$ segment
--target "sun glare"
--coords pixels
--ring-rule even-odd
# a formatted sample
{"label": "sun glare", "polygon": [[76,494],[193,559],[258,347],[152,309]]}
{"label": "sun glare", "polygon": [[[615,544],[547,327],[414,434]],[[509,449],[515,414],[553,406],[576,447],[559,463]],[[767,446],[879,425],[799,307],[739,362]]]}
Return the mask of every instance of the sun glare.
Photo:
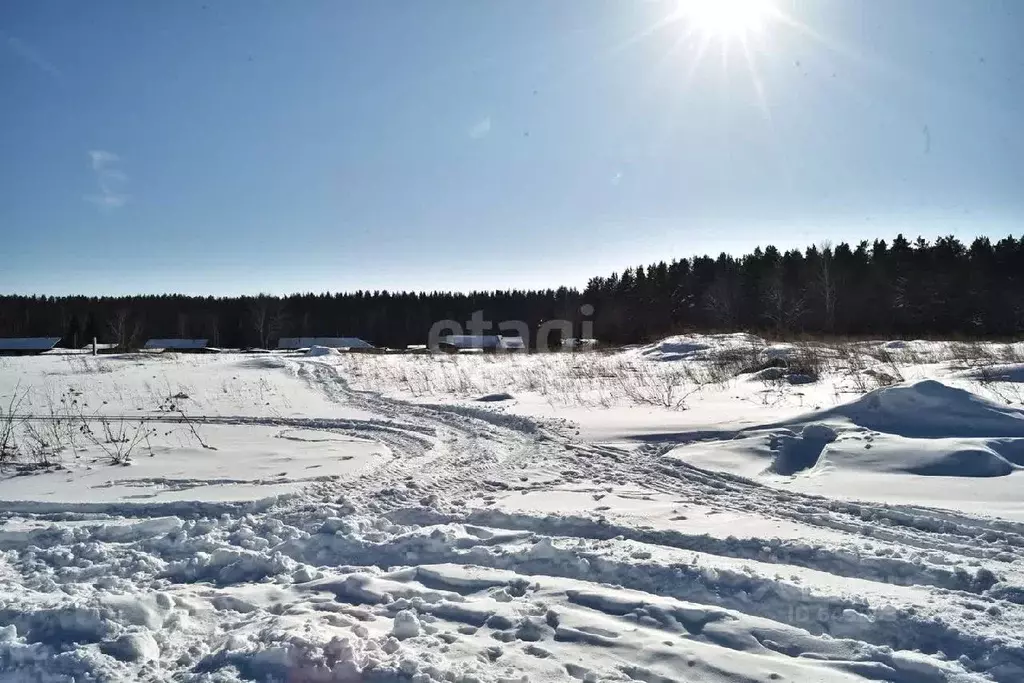
{"label": "sun glare", "polygon": [[767,23],[777,12],[772,0],[678,0],[677,18],[687,23],[692,28],[710,38],[727,39],[733,38],[743,40],[749,35],[761,32]]}

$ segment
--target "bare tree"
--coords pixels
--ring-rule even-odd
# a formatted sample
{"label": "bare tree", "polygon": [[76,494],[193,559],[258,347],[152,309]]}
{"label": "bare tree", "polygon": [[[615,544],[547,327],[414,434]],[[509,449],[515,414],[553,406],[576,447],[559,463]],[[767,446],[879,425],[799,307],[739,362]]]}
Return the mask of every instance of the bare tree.
{"label": "bare tree", "polygon": [[9,401],[6,406],[0,404],[0,464],[13,460],[17,455],[18,449],[16,439],[17,429],[23,420],[18,415],[28,392],[21,392],[20,381],[15,387]]}
{"label": "bare tree", "polygon": [[288,315],[284,301],[275,299],[272,308],[270,318],[267,343],[263,346],[267,349],[270,339],[278,339],[288,324]]}
{"label": "bare tree", "polygon": [[179,312],[177,316],[177,331],[178,337],[184,339],[190,337],[189,328],[189,319],[187,314],[183,312]]}
{"label": "bare tree", "polygon": [[249,314],[251,326],[257,337],[258,345],[262,348],[267,348],[268,328],[268,307],[266,297],[260,296],[252,301],[249,307]]}
{"label": "bare tree", "polygon": [[108,328],[112,339],[121,350],[129,350],[135,347],[141,332],[141,324],[137,319],[133,319],[129,310],[121,308],[116,311],[108,324]]}
{"label": "bare tree", "polygon": [[802,297],[792,298],[787,295],[781,262],[775,266],[766,284],[764,294],[765,316],[775,327],[776,332],[788,331],[800,318],[804,312],[805,303]]}
{"label": "bare tree", "polygon": [[817,278],[821,296],[823,301],[824,325],[826,331],[830,332],[834,331],[836,307],[836,286],[833,268],[833,256],[830,242],[826,241],[820,245],[820,258]]}
{"label": "bare tree", "polygon": [[220,347],[220,330],[219,319],[216,313],[209,313],[206,318],[206,323],[207,335],[214,347]]}
{"label": "bare tree", "polygon": [[735,324],[736,316],[735,293],[730,284],[728,276],[720,273],[716,277],[704,295],[704,306],[716,323],[728,328]]}

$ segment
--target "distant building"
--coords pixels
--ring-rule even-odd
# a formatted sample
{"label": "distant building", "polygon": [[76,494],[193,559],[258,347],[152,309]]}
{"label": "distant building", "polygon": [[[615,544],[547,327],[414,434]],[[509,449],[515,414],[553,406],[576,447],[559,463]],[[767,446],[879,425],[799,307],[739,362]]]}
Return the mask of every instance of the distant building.
{"label": "distant building", "polygon": [[39,355],[54,348],[60,341],[61,337],[45,337],[43,338],[0,338],[0,356]]}
{"label": "distant building", "polygon": [[371,344],[359,338],[351,337],[299,337],[295,338],[281,338],[278,342],[278,349],[285,350],[293,350],[308,349],[315,346],[338,349],[363,350],[374,348]]}
{"label": "distant building", "polygon": [[143,346],[143,350],[154,351],[170,351],[182,353],[199,353],[207,351],[208,339],[188,339],[168,338],[166,339],[149,339]]}
{"label": "distant building", "polygon": [[527,349],[522,337],[506,337],[498,335],[448,335],[440,338],[437,344],[438,350],[453,352],[461,352],[473,350],[487,352],[512,351],[518,351]]}
{"label": "distant building", "polygon": [[507,351],[525,351],[527,347],[521,336],[499,336],[499,349]]}

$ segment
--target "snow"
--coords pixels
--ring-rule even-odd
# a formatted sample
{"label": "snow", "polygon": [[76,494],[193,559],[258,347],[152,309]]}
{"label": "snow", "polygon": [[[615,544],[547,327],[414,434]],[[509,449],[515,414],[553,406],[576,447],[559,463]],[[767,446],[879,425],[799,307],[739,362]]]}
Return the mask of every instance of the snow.
{"label": "snow", "polygon": [[290,421],[281,421],[279,426],[210,424],[201,427],[202,439],[217,446],[214,452],[190,441],[177,424],[152,438],[152,452],[146,448],[133,458],[130,466],[106,466],[102,453],[86,448],[67,469],[39,473],[30,477],[0,479],[0,500],[78,503],[89,503],[128,500],[157,502],[194,499],[197,495],[204,500],[246,500],[294,493],[310,482],[329,482],[357,472],[379,460],[391,457],[388,449],[379,443],[330,431],[286,426]]}
{"label": "snow", "polygon": [[396,639],[403,640],[420,635],[420,623],[415,612],[411,610],[401,610],[395,615],[392,633]]}
{"label": "snow", "polygon": [[[0,359],[0,406],[17,396],[19,444],[36,444],[21,419],[50,441],[45,467],[35,454],[0,470],[0,680],[24,681],[611,681],[1018,682],[1024,679],[1024,418],[1016,346],[887,340],[836,347],[770,343],[749,335],[689,335],[616,353],[471,355],[276,354],[45,356]],[[147,430],[134,451],[115,464],[104,430]],[[821,364],[802,385],[789,379],[810,358]]]}
{"label": "snow", "polygon": [[679,335],[666,338],[648,346],[642,347],[637,351],[640,355],[653,360],[671,361],[707,359],[712,353],[718,353],[763,347],[765,343],[752,335],[742,333],[715,335]]}
{"label": "snow", "polygon": [[439,345],[453,348],[463,352],[487,350],[522,350],[526,348],[524,340],[519,336],[485,335],[445,335],[438,340]]}
{"label": "snow", "polygon": [[371,344],[357,337],[299,337],[297,338],[281,338],[278,343],[278,348],[294,350],[305,349],[313,347],[325,347],[339,349],[369,349],[373,348]]}
{"label": "snow", "polygon": [[316,357],[334,355],[340,354],[338,348],[317,345],[313,345],[307,350],[305,355],[311,357]]}
{"label": "snow", "polygon": [[907,385],[882,388],[854,401],[825,412],[821,416],[840,416],[860,427],[907,436],[929,437],[978,436],[1001,437],[1024,437],[1024,410],[1002,406],[962,389],[951,387],[935,380],[924,380]]}

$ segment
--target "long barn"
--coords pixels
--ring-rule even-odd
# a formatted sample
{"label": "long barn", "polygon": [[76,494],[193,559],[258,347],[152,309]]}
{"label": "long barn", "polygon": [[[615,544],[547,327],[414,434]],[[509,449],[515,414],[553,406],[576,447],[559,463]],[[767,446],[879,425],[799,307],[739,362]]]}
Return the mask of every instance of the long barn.
{"label": "long barn", "polygon": [[61,337],[43,337],[41,338],[0,338],[0,356],[38,355],[54,348],[60,341]]}
{"label": "long barn", "polygon": [[149,351],[164,351],[201,353],[207,350],[208,339],[194,339],[166,338],[164,339],[151,339],[145,342],[143,349]]}

